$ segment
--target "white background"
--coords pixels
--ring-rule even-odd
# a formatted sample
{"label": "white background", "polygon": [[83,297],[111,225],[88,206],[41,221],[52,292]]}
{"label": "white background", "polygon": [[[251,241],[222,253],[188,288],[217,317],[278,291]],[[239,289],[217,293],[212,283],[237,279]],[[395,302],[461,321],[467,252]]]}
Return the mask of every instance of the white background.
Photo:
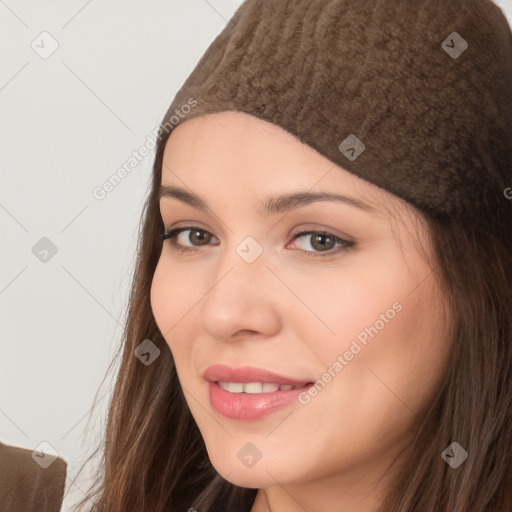
{"label": "white background", "polygon": [[[106,182],[146,140],[146,136],[157,126],[176,93],[206,49],[239,6],[242,0],[99,1],[93,0],[41,1],[0,0],[0,153],[1,157],[0,196],[1,255],[0,266],[0,441],[34,450],[43,441],[49,442],[69,464],[63,510],[68,512],[87,486],[86,477],[71,483],[83,460],[97,442],[106,408],[108,383],[103,385],[95,408],[94,398],[120,339],[133,267],[140,214],[150,183],[153,152],[101,201],[93,197],[92,190]],[[60,45],[53,54],[44,60],[30,46],[46,30]],[[36,258],[31,249],[43,237],[50,238],[58,252],[45,263]],[[512,0],[496,1],[512,22]],[[48,38],[43,45],[50,49]]]}

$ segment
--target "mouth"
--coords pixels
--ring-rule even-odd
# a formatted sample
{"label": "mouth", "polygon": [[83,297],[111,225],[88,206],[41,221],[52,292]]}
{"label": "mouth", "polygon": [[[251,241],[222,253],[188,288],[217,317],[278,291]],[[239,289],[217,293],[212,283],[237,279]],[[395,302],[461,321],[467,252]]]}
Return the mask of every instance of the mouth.
{"label": "mouth", "polygon": [[314,384],[314,380],[302,380],[284,376],[259,368],[250,367],[234,368],[223,365],[211,366],[204,372],[203,377],[207,382],[210,401],[213,409],[226,418],[240,420],[256,420],[264,417],[296,402],[300,394],[307,391]]}
{"label": "mouth", "polygon": [[[263,383],[229,383],[220,381],[214,382],[208,382],[210,403],[215,411],[226,418],[234,420],[256,420],[261,419],[283,408],[292,406],[296,402],[301,403],[299,398],[301,394],[306,392],[314,383],[309,383],[288,389],[289,385],[278,386],[283,389],[259,391],[263,387]],[[273,385],[269,390],[277,386]],[[229,388],[234,389],[232,392]]]}
{"label": "mouth", "polygon": [[238,367],[232,367],[225,365],[215,365],[207,368],[203,375],[204,379],[211,382],[218,382],[231,392],[241,392],[252,393],[273,392],[279,389],[284,391],[303,386],[314,381],[307,379],[299,379],[281,375],[277,373],[264,369],[250,366]]}
{"label": "mouth", "polygon": [[266,382],[257,382],[237,383],[222,381],[213,381],[223,389],[233,393],[261,394],[272,393],[280,391],[289,391],[297,389],[307,389],[314,382],[308,382],[302,385],[283,384]]}

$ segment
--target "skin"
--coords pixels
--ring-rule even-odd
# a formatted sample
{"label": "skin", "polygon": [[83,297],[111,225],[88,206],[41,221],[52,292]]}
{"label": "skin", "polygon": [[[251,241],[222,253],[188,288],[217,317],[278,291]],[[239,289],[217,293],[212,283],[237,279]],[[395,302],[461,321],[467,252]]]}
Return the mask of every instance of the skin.
{"label": "skin", "polygon": [[[203,246],[192,230],[183,232],[174,241],[198,252],[180,254],[165,240],[150,291],[154,317],[171,350],[188,405],[204,439],[208,454],[217,471],[235,485],[259,489],[252,511],[375,512],[395,470],[386,471],[391,461],[410,441],[439,387],[446,370],[450,347],[445,302],[425,255],[430,255],[430,241],[416,211],[395,196],[342,169],[276,125],[239,112],[224,112],[185,121],[174,130],[165,148],[162,184],[179,186],[202,196],[210,209],[204,212],[174,198],[161,198],[160,206],[165,229],[195,225],[211,234]],[[343,355],[363,329],[374,325],[396,303],[403,306],[361,349],[306,405],[296,402],[261,419],[250,421],[232,420],[219,415],[209,401],[208,384],[200,375],[212,364],[261,367],[289,377],[316,381]],[[358,199],[375,209],[371,212],[341,202],[321,201],[286,212],[259,217],[256,204],[267,197],[301,190],[333,192]],[[292,229],[325,231],[357,243],[343,253],[338,242],[315,243],[314,234],[293,239]],[[250,265],[239,256],[235,248],[249,235],[262,247],[263,253]],[[248,442],[252,442],[263,456],[251,469],[240,462],[236,453]]]}

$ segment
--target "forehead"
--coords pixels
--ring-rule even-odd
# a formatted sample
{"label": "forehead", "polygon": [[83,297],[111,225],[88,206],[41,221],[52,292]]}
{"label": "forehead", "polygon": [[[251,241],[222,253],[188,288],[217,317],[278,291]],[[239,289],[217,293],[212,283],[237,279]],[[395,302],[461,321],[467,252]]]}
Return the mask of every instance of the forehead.
{"label": "forehead", "polygon": [[317,166],[323,157],[309,146],[301,142],[291,134],[277,125],[241,112],[226,111],[194,118],[184,121],[173,130],[167,142],[164,158],[189,160],[207,158],[207,152],[214,152],[230,160],[243,153],[247,166],[253,162],[274,160],[280,162],[287,159],[296,162],[308,163],[313,161]]}
{"label": "forehead", "polygon": [[317,191],[350,192],[376,207],[386,202],[393,201],[395,196],[358,177],[335,164],[311,147],[277,125],[241,112],[226,111],[190,119],[177,126],[173,131],[166,144],[163,161],[162,183],[175,183],[178,176],[188,177],[195,185],[206,180],[225,185],[240,182],[254,191],[266,182],[270,188],[285,187]]}

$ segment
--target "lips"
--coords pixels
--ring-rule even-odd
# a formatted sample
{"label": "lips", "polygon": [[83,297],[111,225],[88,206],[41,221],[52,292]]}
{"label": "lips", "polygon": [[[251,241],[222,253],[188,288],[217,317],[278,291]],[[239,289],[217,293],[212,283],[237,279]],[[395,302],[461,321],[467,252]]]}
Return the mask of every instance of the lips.
{"label": "lips", "polygon": [[224,365],[215,365],[207,368],[202,377],[211,382],[216,382],[220,381],[232,383],[269,383],[278,384],[279,386],[286,385],[297,387],[302,387],[313,381],[308,379],[301,380],[281,375],[264,369],[248,366],[235,368]]}
{"label": "lips", "polygon": [[[251,421],[261,419],[287,406],[293,405],[298,399],[299,394],[305,392],[306,388],[314,384],[311,380],[293,378],[262,369],[248,366],[235,368],[224,365],[217,365],[207,368],[202,377],[207,381],[207,387],[211,405],[220,415],[233,420],[246,420]],[[280,388],[275,390],[276,384]]]}

